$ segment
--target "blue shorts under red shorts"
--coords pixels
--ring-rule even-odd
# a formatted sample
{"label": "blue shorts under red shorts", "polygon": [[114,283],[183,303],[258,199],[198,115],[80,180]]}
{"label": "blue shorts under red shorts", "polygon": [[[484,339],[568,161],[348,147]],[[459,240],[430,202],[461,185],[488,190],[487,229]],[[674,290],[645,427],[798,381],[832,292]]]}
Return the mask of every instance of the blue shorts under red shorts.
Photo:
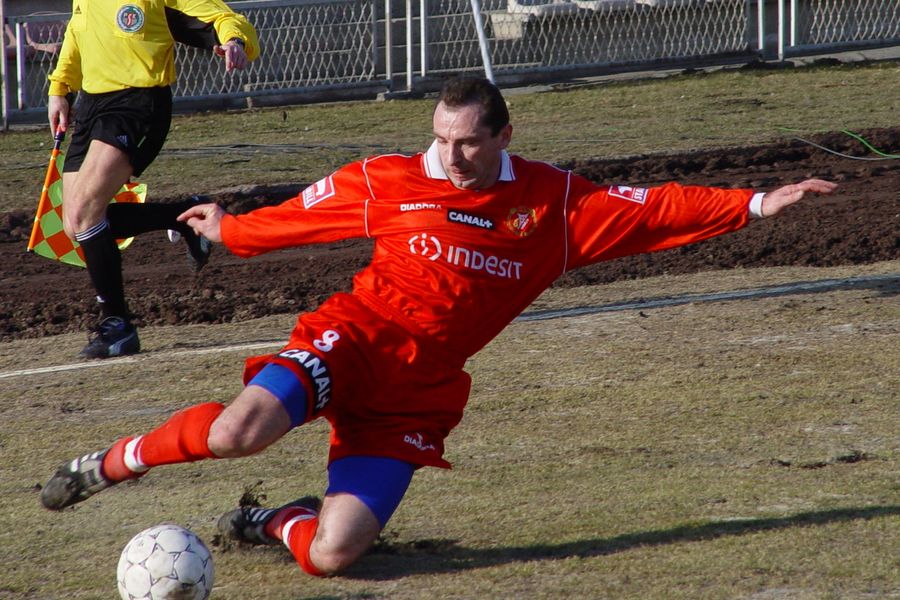
{"label": "blue shorts under red shorts", "polygon": [[323,416],[331,425],[329,462],[348,456],[383,456],[422,466],[451,467],[443,458],[445,437],[460,422],[472,382],[463,369],[464,359],[449,358],[429,347],[427,341],[418,340],[401,326],[370,308],[353,294],[336,294],[314,312],[301,315],[287,345],[277,354],[253,357],[247,360],[243,378],[246,384],[266,364],[273,362],[290,368],[306,386],[308,403],[304,422]]}

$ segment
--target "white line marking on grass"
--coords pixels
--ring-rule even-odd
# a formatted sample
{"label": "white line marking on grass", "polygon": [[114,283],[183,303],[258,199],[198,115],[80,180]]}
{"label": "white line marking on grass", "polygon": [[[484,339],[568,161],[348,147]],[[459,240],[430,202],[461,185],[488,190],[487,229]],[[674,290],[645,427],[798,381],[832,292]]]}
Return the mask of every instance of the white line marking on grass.
{"label": "white line marking on grass", "polygon": [[237,344],[226,346],[202,348],[169,352],[154,352],[137,355],[61,365],[19,370],[14,371],[0,372],[0,379],[23,376],[87,369],[99,367],[108,367],[117,365],[128,364],[146,361],[161,356],[168,358],[183,356],[191,356],[276,347],[282,347],[286,342],[282,341]]}
{"label": "white line marking on grass", "polygon": [[692,303],[768,297],[843,288],[860,287],[867,284],[881,282],[900,282],[900,273],[895,274],[864,276],[841,279],[830,279],[732,291],[701,294],[686,294],[681,296],[632,301],[599,306],[536,311],[525,313],[516,318],[516,321],[533,321],[629,310],[659,308]]}

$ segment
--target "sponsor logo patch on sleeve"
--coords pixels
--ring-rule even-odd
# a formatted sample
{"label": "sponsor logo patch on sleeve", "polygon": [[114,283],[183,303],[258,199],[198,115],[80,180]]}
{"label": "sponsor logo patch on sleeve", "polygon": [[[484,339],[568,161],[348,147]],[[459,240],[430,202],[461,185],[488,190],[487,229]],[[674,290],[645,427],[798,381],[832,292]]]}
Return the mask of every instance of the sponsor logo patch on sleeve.
{"label": "sponsor logo patch on sleeve", "polygon": [[609,187],[609,195],[615,197],[620,198],[643,205],[645,203],[648,192],[648,189],[643,188],[619,185],[614,185]]}
{"label": "sponsor logo patch on sleeve", "polygon": [[335,190],[332,176],[330,175],[305,188],[302,193],[303,204],[306,209],[310,209],[315,205],[335,195]]}

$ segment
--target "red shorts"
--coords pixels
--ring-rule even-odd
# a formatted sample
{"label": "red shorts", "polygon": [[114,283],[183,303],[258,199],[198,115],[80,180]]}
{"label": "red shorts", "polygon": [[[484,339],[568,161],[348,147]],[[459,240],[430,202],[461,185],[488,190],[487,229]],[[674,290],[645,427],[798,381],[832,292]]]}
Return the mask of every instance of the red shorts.
{"label": "red shorts", "polygon": [[329,461],[354,455],[391,457],[417,465],[450,468],[450,464],[442,458],[445,438],[460,421],[469,394],[471,379],[462,369],[463,360],[448,360],[433,349],[429,351],[427,341],[415,339],[407,330],[369,308],[354,295],[338,293],[314,311],[300,316],[288,344],[279,353],[248,358],[244,373],[245,385],[266,363],[275,362],[292,370],[305,385],[308,396],[307,421],[322,416],[332,425]]}

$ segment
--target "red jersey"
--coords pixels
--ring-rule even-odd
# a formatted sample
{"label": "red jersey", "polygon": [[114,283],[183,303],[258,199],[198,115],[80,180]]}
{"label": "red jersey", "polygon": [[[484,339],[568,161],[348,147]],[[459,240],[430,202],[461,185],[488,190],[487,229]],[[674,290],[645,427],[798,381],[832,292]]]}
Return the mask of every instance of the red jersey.
{"label": "red jersey", "polygon": [[748,206],[753,192],[668,184],[648,189],[617,185],[600,187],[571,172],[503,152],[500,179],[486,190],[459,190],[447,179],[434,145],[427,152],[412,156],[384,155],[349,164],[278,206],[262,208],[243,215],[224,217],[220,226],[224,244],[235,254],[246,257],[281,248],[360,237],[375,239],[372,262],[354,277],[352,294],[378,314],[386,315],[415,337],[441,347],[446,356],[459,358],[459,365],[489,342],[559,276],[572,269],[603,260],[689,244],[741,228],[749,221]]}

